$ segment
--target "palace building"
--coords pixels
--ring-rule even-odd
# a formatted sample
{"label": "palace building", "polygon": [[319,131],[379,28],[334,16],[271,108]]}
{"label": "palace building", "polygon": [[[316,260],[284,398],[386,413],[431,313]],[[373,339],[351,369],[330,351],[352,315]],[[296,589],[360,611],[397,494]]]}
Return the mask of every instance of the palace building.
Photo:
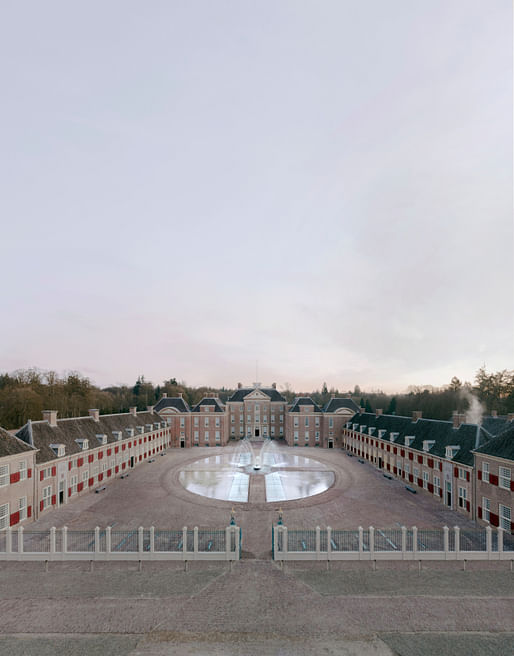
{"label": "palace building", "polygon": [[339,448],[384,472],[387,477],[401,480],[410,492],[430,495],[441,504],[481,524],[490,524],[513,532],[512,512],[514,505],[514,415],[485,417],[480,425],[466,423],[464,416],[455,413],[450,421],[424,419],[418,411],[411,418],[365,412],[349,398],[333,397],[322,407],[309,397],[299,396],[290,404],[274,385],[266,388],[257,383],[248,387],[241,386],[223,404],[217,395],[208,395],[191,408],[182,396],[168,397],[165,393],[157,404],[142,412],[133,407],[126,413],[103,415],[93,408],[86,417],[59,419],[56,411],[44,411],[42,420],[28,422],[17,431],[10,432],[0,428],[0,530],[35,520],[47,510],[69,504],[80,495],[101,489],[116,477],[172,448],[221,447],[244,438],[255,440],[272,439],[283,440],[289,447]]}

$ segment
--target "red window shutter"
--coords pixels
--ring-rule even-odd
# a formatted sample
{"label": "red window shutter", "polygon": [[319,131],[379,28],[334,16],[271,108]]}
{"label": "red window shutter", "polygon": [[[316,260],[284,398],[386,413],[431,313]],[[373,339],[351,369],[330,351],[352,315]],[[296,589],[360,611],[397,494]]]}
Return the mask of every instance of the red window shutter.
{"label": "red window shutter", "polygon": [[482,509],[479,505],[478,510],[478,518],[482,519]]}
{"label": "red window shutter", "polygon": [[499,517],[497,514],[491,513],[490,514],[490,524],[496,527],[499,525]]}
{"label": "red window shutter", "polygon": [[81,482],[80,482],[77,487],[77,491],[80,493],[82,491],[83,487],[83,483]]}
{"label": "red window shutter", "polygon": [[401,449],[401,457],[405,457],[405,453],[404,449]]}
{"label": "red window shutter", "polygon": [[68,461],[68,470],[70,471],[72,467],[72,465],[71,461]]}
{"label": "red window shutter", "polygon": [[52,477],[56,476],[56,466],[52,466],[51,473]]}
{"label": "red window shutter", "polygon": [[468,471],[466,471],[466,479],[469,483],[470,479],[470,472]]}
{"label": "red window shutter", "polygon": [[441,497],[443,496],[443,492],[441,488],[439,490],[439,496]]}
{"label": "red window shutter", "polygon": [[466,509],[469,513],[470,509],[470,501],[466,501]]}
{"label": "red window shutter", "polygon": [[413,478],[413,474],[409,474],[409,482],[411,482],[412,483],[414,479]]}
{"label": "red window shutter", "polygon": [[477,470],[477,474],[478,480],[482,480],[482,472],[481,470]]}
{"label": "red window shutter", "polygon": [[44,503],[42,499],[40,502],[40,512],[42,512],[43,511]]}
{"label": "red window shutter", "polygon": [[439,464],[439,470],[442,471],[442,461],[440,461]]}
{"label": "red window shutter", "polygon": [[10,526],[12,526],[18,523],[19,523],[20,519],[19,512],[20,511],[13,513],[10,516]]}
{"label": "red window shutter", "polygon": [[395,446],[393,449],[394,455],[398,454],[397,453],[397,449]]}
{"label": "red window shutter", "polygon": [[81,467],[83,465],[84,461],[84,459],[83,458],[79,458],[78,461],[78,466]]}
{"label": "red window shutter", "polygon": [[510,489],[513,493],[514,491],[514,480],[511,480],[510,487]]}
{"label": "red window shutter", "polygon": [[100,473],[98,476],[98,480],[101,481],[103,480],[103,473]]}
{"label": "red window shutter", "polygon": [[44,475],[44,474],[43,470],[40,470],[40,481],[43,481]]}
{"label": "red window shutter", "polygon": [[88,457],[88,462],[91,463],[94,461],[94,454],[90,454]]}
{"label": "red window shutter", "polygon": [[31,478],[32,476],[32,468],[29,468],[28,471],[28,478]]}
{"label": "red window shutter", "polygon": [[428,491],[431,493],[433,493],[433,485],[432,483],[428,483]]}
{"label": "red window shutter", "polygon": [[418,455],[417,458],[419,464],[423,463],[422,462],[422,456],[420,455]]}
{"label": "red window shutter", "polygon": [[408,456],[411,461],[413,460],[413,456],[414,457],[412,452],[409,452]]}
{"label": "red window shutter", "polygon": [[32,506],[28,506],[27,511],[27,516],[29,519],[32,515]]}
{"label": "red window shutter", "polygon": [[51,500],[52,505],[56,505],[56,495],[54,495],[56,494],[52,495]]}
{"label": "red window shutter", "polygon": [[103,451],[101,451],[100,453],[99,451],[98,457],[99,459],[103,459]]}
{"label": "red window shutter", "polygon": [[434,464],[433,459],[428,459],[428,466],[431,468],[433,468]]}
{"label": "red window shutter", "polygon": [[418,478],[417,480],[417,484],[420,488],[421,487],[423,486],[423,482],[421,478]]}
{"label": "red window shutter", "polygon": [[119,448],[117,445],[115,448],[115,454],[118,454],[119,450]]}
{"label": "red window shutter", "polygon": [[91,476],[88,480],[88,484],[90,487],[93,486],[94,482],[94,478],[92,477]]}
{"label": "red window shutter", "polygon": [[393,472],[396,476],[397,472],[397,468],[395,465],[393,468]]}
{"label": "red window shutter", "polygon": [[71,497],[72,491],[70,486],[68,489],[68,497]]}
{"label": "red window shutter", "polygon": [[122,446],[122,447],[123,452],[126,448],[126,446],[124,443]]}
{"label": "red window shutter", "polygon": [[122,469],[125,469],[126,465],[125,463],[122,463]]}
{"label": "red window shutter", "polygon": [[107,449],[107,456],[110,456],[112,451],[111,449]]}
{"label": "red window shutter", "polygon": [[131,446],[131,442],[128,443],[128,447],[130,450]]}
{"label": "red window shutter", "polygon": [[119,466],[115,466],[115,473],[118,473],[119,471]]}
{"label": "red window shutter", "polygon": [[493,474],[490,474],[490,483],[496,486],[498,485],[498,476]]}
{"label": "red window shutter", "polygon": [[18,482],[20,479],[20,473],[18,472],[16,472],[10,475],[10,483],[12,484]]}
{"label": "red window shutter", "polygon": [[454,477],[457,478],[458,478],[458,468],[454,466]]}

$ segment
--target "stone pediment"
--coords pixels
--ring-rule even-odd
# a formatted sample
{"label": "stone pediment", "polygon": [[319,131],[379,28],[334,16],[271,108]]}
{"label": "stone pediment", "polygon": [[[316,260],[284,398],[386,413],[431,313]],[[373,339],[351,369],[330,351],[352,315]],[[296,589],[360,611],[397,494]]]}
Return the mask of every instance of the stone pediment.
{"label": "stone pediment", "polygon": [[270,397],[259,389],[256,389],[249,394],[245,396],[245,401],[250,400],[255,400],[270,401]]}

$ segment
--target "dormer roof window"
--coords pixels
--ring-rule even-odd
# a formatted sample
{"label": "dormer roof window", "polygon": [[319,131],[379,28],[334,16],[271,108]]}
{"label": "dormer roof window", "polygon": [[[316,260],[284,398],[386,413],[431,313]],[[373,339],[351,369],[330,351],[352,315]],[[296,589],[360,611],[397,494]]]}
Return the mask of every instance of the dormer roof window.
{"label": "dormer roof window", "polygon": [[405,446],[410,447],[415,438],[415,436],[405,436],[404,440]]}
{"label": "dormer roof window", "polygon": [[77,439],[76,442],[78,445],[80,449],[84,451],[88,449],[89,447],[88,439],[82,438],[81,439]]}
{"label": "dormer roof window", "polygon": [[139,434],[143,434],[145,430],[145,427],[141,425],[136,427],[138,428],[137,429]]}
{"label": "dormer roof window", "polygon": [[368,430],[369,435],[373,435],[373,434],[376,429],[376,427],[369,427]]}
{"label": "dormer roof window", "polygon": [[381,440],[387,431],[386,430],[386,429],[379,429],[378,434],[378,436]]}
{"label": "dormer roof window", "polygon": [[445,457],[449,459],[453,459],[457,453],[459,451],[460,447],[459,445],[449,445],[451,446],[446,446],[445,451]]}
{"label": "dormer roof window", "polygon": [[[125,429],[128,437],[133,437],[134,435],[134,429],[133,427],[129,427]],[[121,439],[121,438],[122,437],[118,438]],[[120,433],[121,435],[121,430]]]}
{"label": "dormer roof window", "polygon": [[423,443],[423,451],[428,452],[429,452],[432,447],[435,443],[435,440],[424,440]]}
{"label": "dormer roof window", "polygon": [[353,430],[356,431],[358,430],[359,425],[357,423],[353,423]]}
{"label": "dormer roof window", "polygon": [[97,434],[96,437],[101,445],[103,446],[107,444],[107,435],[103,434]]}
{"label": "dormer roof window", "polygon": [[145,427],[145,429],[147,432],[151,432],[152,430],[152,424],[146,424]]}
{"label": "dormer roof window", "polygon": [[154,429],[157,430],[160,428],[160,422],[155,422],[154,425]]}
{"label": "dormer roof window", "polygon": [[358,432],[364,433],[366,428],[366,425],[360,425],[360,431]]}
{"label": "dormer roof window", "polygon": [[390,435],[390,440],[391,442],[395,442],[399,435],[399,433],[397,432],[391,432]]}
{"label": "dormer roof window", "polygon": [[114,439],[118,441],[122,439],[122,435],[123,437],[122,431],[112,431]]}
{"label": "dormer roof window", "polygon": [[57,457],[64,457],[65,455],[65,445],[61,444],[50,444],[50,447],[54,452]]}

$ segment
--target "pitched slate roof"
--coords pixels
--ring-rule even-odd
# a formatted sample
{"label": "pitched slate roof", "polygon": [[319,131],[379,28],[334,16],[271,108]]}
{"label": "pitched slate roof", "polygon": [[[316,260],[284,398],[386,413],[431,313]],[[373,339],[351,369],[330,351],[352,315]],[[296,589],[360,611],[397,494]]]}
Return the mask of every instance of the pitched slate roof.
{"label": "pitched slate roof", "polygon": [[[96,435],[103,434],[107,435],[107,443],[111,443],[116,441],[112,431],[123,431],[127,428],[134,428],[151,424],[164,421],[156,412],[138,412],[136,416],[129,413],[124,413],[109,415],[100,415],[99,421],[95,421],[91,416],[57,420],[57,426],[53,427],[45,420],[41,421],[27,422],[15,435],[28,444],[32,443],[39,450],[36,456],[37,464],[58,459],[50,444],[64,444],[66,456],[81,453],[81,449],[76,440],[85,439],[89,440],[89,448],[95,448],[101,445]],[[127,437],[126,431],[123,437]]]}
{"label": "pitched slate roof", "polygon": [[14,455],[35,450],[30,445],[24,442],[0,426],[0,457]]}
{"label": "pitched slate roof", "polygon": [[294,400],[293,404],[289,410],[289,412],[300,412],[300,406],[313,406],[313,412],[322,412],[321,408],[313,401],[311,397],[298,397]]}
{"label": "pitched slate roof", "polygon": [[509,422],[508,427],[502,432],[483,446],[477,449],[476,452],[478,453],[490,455],[505,459],[514,461],[514,422]]}
{"label": "pitched slate roof", "polygon": [[186,401],[181,397],[162,397],[154,407],[154,411],[158,412],[165,408],[171,407],[176,409],[180,412],[190,412],[190,409]]}
{"label": "pitched slate roof", "polygon": [[224,412],[224,408],[218,398],[210,397],[204,397],[200,402],[191,409],[191,412],[200,412],[200,408],[203,406],[214,406],[214,412]]}
{"label": "pitched slate roof", "polygon": [[323,411],[326,412],[335,412],[341,408],[347,408],[355,412],[359,412],[359,408],[355,402],[349,398],[345,398],[337,397],[332,399],[324,406]]}
{"label": "pitched slate roof", "polygon": [[490,435],[494,436],[498,435],[502,432],[508,427],[510,422],[508,422],[507,417],[499,417],[485,416],[482,420],[482,426]]}
{"label": "pitched slate roof", "polygon": [[452,460],[452,462],[469,465],[473,464],[472,450],[486,443],[489,437],[477,424],[461,424],[458,429],[453,428],[453,422],[419,418],[415,422],[411,418],[389,415],[376,415],[372,413],[364,413],[354,416],[350,423],[359,424],[359,432],[361,425],[365,427],[364,431],[368,433],[368,427],[376,427],[371,436],[377,438],[380,430],[386,430],[381,439],[389,440],[391,433],[399,433],[394,443],[404,446],[404,437],[409,436],[415,437],[409,447],[413,449],[423,451],[423,440],[433,440],[434,443],[428,454],[444,458],[446,446],[459,446],[460,448]]}
{"label": "pitched slate roof", "polygon": [[228,400],[228,402],[242,402],[247,395],[251,393],[257,389],[265,394],[269,397],[272,402],[281,402],[286,403],[286,399],[274,388],[260,388],[251,387],[249,388],[243,388],[236,390]]}

